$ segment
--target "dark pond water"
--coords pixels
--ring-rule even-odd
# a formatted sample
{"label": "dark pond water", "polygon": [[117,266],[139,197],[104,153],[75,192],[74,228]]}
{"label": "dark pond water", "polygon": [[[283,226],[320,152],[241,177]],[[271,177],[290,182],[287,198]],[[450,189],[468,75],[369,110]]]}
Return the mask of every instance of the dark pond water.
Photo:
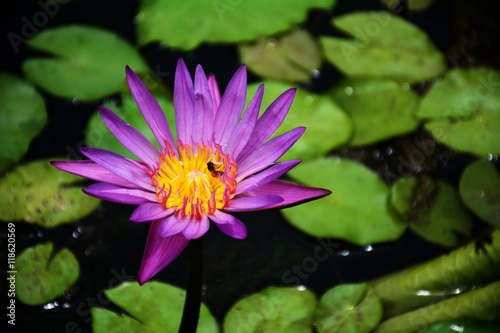
{"label": "dark pond water", "polygon": [[[219,322],[232,304],[241,297],[270,285],[293,285],[301,282],[319,295],[337,283],[368,280],[408,266],[445,252],[442,248],[426,242],[409,232],[396,242],[361,248],[336,240],[328,239],[320,240],[309,237],[291,227],[277,211],[239,215],[248,227],[248,238],[243,241],[231,239],[212,228],[204,238],[205,274],[204,300]],[[89,306],[111,306],[102,291],[123,281],[135,279],[140,263],[149,225],[129,223],[128,218],[133,208],[111,203],[103,203],[99,210],[74,224],[48,230],[17,223],[17,251],[44,241],[52,241],[59,247],[68,247],[79,258],[82,273],[76,285],[56,301],[40,307],[30,307],[17,303],[17,329],[21,332],[91,332]],[[422,13],[402,12],[402,16],[426,30],[435,44],[446,54],[450,66],[472,66],[483,64],[499,68],[499,4],[494,1],[471,2],[438,0],[432,8]],[[75,156],[84,138],[84,129],[90,116],[96,109],[96,104],[76,104],[44,94],[47,105],[49,122],[42,134],[34,141],[23,161],[28,161],[57,156]],[[47,28],[73,23],[92,24],[117,32],[130,41],[135,41],[135,29],[133,21],[137,6],[136,1],[118,0],[108,1],[74,0],[59,7],[59,12],[48,20]],[[236,50],[232,45],[202,46],[195,51],[187,54],[153,46],[146,47],[141,50],[151,67],[170,73],[164,77],[164,83],[171,86],[176,60],[183,56],[192,72],[196,64],[202,64],[206,72],[216,73],[219,83],[224,86],[239,65]],[[20,63],[35,53],[21,44],[16,54],[5,37],[8,32],[20,32],[23,26],[23,17],[31,18],[41,7],[36,1],[2,2],[0,21],[3,25],[1,70],[21,75]],[[354,150],[342,149],[331,153],[361,160],[378,172],[398,166],[387,151],[391,150],[404,154],[415,137],[407,137],[381,143],[377,146]],[[329,21],[332,16],[356,10],[382,9],[378,1],[340,1],[332,12],[312,12],[304,26],[314,34],[332,34]],[[427,162],[437,176],[454,184],[470,157],[455,154],[441,147]],[[154,278],[184,287],[187,270],[187,254],[186,252]],[[329,88],[341,75],[326,63],[321,70],[321,76],[306,88],[316,91],[323,91]],[[303,260],[312,256],[318,246],[335,251],[325,260],[315,264]],[[425,91],[426,86],[417,86],[418,90]],[[250,82],[258,78],[250,75]],[[442,162],[436,163],[436,154]],[[4,278],[0,284],[5,289]],[[2,291],[3,301],[6,294]]]}

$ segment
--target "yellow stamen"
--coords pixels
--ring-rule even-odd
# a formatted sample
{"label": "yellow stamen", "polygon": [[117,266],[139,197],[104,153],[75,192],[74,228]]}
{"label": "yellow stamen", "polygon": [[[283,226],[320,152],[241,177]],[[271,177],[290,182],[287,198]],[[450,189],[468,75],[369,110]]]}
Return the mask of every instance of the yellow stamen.
{"label": "yellow stamen", "polygon": [[199,144],[194,147],[180,143],[178,157],[170,147],[164,152],[160,158],[159,168],[150,174],[156,189],[158,200],[167,208],[176,208],[176,213],[185,216],[200,218],[205,214],[213,214],[215,210],[225,208],[233,196],[236,188],[236,179],[237,169],[236,162],[222,152],[220,146],[210,147]]}

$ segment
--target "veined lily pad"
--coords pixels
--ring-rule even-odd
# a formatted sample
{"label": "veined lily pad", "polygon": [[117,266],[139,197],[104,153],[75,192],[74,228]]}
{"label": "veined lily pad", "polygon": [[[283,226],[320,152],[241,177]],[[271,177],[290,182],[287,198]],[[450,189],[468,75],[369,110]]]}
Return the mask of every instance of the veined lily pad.
{"label": "veined lily pad", "polygon": [[392,78],[398,81],[412,83],[433,78],[443,73],[446,68],[444,57],[421,29],[399,17],[390,14],[386,11],[378,12],[359,12],[345,15],[333,19],[333,25],[339,29],[354,37],[355,39],[324,37],[320,39],[323,46],[326,59],[338,68],[348,76],[371,76]]}
{"label": "veined lily pad", "polygon": [[437,182],[433,185],[437,187],[433,192],[425,195],[425,202],[419,202],[418,187],[426,187],[425,183],[420,185],[416,177],[400,178],[393,186],[391,190],[391,202],[396,210],[403,216],[411,229],[422,237],[430,241],[446,247],[455,247],[460,245],[462,239],[470,235],[472,225],[472,221],[467,212],[462,205],[458,194],[453,187],[441,181]]}
{"label": "veined lily pad", "polygon": [[0,147],[0,171],[3,171],[18,161],[26,152],[32,139],[42,130],[46,122],[46,110],[44,101],[41,95],[29,84],[18,77],[10,74],[0,73],[0,140],[2,144]]}
{"label": "veined lily pad", "polygon": [[411,132],[418,127],[419,121],[415,114],[418,108],[419,98],[416,93],[410,90],[408,84],[400,84],[395,81],[388,79],[373,78],[371,79],[348,79],[341,82],[333,89],[332,96],[349,115],[354,125],[354,136],[349,144],[352,146],[359,146],[369,144],[395,136]]}
{"label": "veined lily pad", "polygon": [[242,299],[235,304],[233,306],[226,315],[223,326],[225,332],[253,333],[262,332],[285,333],[289,332],[300,333],[313,333],[313,316],[317,303],[316,296],[311,292],[301,287],[268,287],[262,291]]}
{"label": "veined lily pad", "polygon": [[432,325],[418,332],[419,333],[458,333],[456,332],[465,333],[496,333],[500,332],[500,324],[494,322],[482,320],[467,318],[457,318],[459,319],[454,319]]}
{"label": "veined lily pad", "polygon": [[[108,150],[129,158],[136,159],[135,155],[126,149],[107,128],[101,118],[97,111],[90,119],[85,133],[86,139],[86,145]],[[154,143],[158,148],[159,145],[133,99],[129,94],[122,97],[121,106],[109,101],[103,105],[112,110],[126,122],[141,132],[149,141]],[[175,124],[175,115],[173,103],[161,97],[155,97],[160,105],[166,117],[173,135],[176,137]]]}
{"label": "veined lily pad", "polygon": [[26,60],[22,66],[23,72],[28,79],[52,94],[65,98],[75,98],[85,101],[96,100],[119,91],[125,79],[125,66],[129,65],[135,71],[146,71],[146,64],[134,47],[114,33],[93,27],[73,25],[44,30],[26,43],[31,47],[54,55],[58,58],[36,58]]}
{"label": "veined lily pad", "polygon": [[[289,112],[283,123],[274,134],[274,136],[279,135],[299,126],[305,126],[307,129],[303,135],[290,149],[282,158],[283,160],[292,159],[297,159],[308,160],[323,155],[327,152],[346,143],[352,135],[352,127],[350,119],[338,105],[326,96],[313,94],[298,88]],[[264,93],[261,109],[261,113],[282,93],[291,87],[287,84],[273,81],[265,81],[260,83],[249,84],[247,93],[248,101],[253,97],[257,89],[260,84],[265,84]]]}
{"label": "veined lily pad", "polygon": [[[135,282],[126,282],[116,288],[105,290],[105,295],[117,306],[125,311],[127,315],[120,314],[103,308],[92,307],[91,312],[93,320],[92,324],[93,332],[98,333],[119,333],[124,332],[135,333],[178,332],[182,316],[186,292],[183,290],[167,284],[154,281],[151,281],[142,286]],[[216,321],[204,304],[201,304],[200,315],[197,332],[202,333],[215,333],[219,332],[218,326]]]}
{"label": "veined lily pad", "polygon": [[79,276],[79,264],[72,252],[65,248],[53,255],[53,243],[45,243],[26,249],[20,254],[16,260],[17,275],[16,276],[16,290],[17,298],[22,302],[28,305],[41,305],[56,298],[76,282]]}
{"label": "veined lily pad", "polygon": [[85,195],[79,186],[70,186],[76,182],[84,180],[83,178],[58,170],[50,165],[50,160],[42,160],[19,166],[0,179],[0,219],[6,221],[23,221],[50,228],[65,223],[70,223],[89,214],[98,207],[100,200]]}
{"label": "veined lily pad", "polygon": [[337,286],[327,291],[321,298],[315,316],[318,333],[327,333],[331,332],[342,333],[369,333],[376,327],[382,318],[383,310],[382,303],[370,287],[366,284],[349,284]]}
{"label": "veined lily pad", "polygon": [[185,50],[191,50],[204,42],[224,42],[229,43],[254,40],[259,37],[272,35],[287,30],[294,25],[305,20],[309,9],[316,8],[330,8],[335,4],[336,0],[296,0],[291,6],[288,1],[278,0],[271,2],[264,0],[245,1],[241,0],[189,1],[149,0],[141,2],[136,22],[138,26],[138,37],[141,45],[153,42],[162,42],[170,47]]}
{"label": "veined lily pad", "polygon": [[492,163],[484,161],[477,161],[466,168],[460,180],[459,190],[464,203],[479,217],[496,228],[500,229],[500,176],[496,168]]}
{"label": "veined lily pad", "polygon": [[481,155],[494,154],[500,154],[500,95],[498,91],[500,84],[500,71],[487,68],[478,68],[466,69],[458,68],[447,73],[443,80],[434,84],[423,98],[417,115],[428,120],[424,128],[432,133],[436,140],[460,151]]}
{"label": "veined lily pad", "polygon": [[275,38],[261,38],[254,42],[239,45],[239,49],[240,61],[248,66],[248,69],[267,79],[273,79],[289,81],[309,81],[314,70],[319,70],[322,59],[319,46],[310,34],[304,30],[296,28],[288,32]]}
{"label": "veined lily pad", "polygon": [[283,214],[291,224],[310,235],[317,237],[330,237],[343,239],[359,245],[363,245],[394,240],[401,236],[406,226],[389,210],[389,189],[379,176],[361,164],[350,160],[332,159],[321,159],[302,163],[290,171],[289,175],[304,185],[322,187],[331,190],[332,194],[322,199],[282,210]]}

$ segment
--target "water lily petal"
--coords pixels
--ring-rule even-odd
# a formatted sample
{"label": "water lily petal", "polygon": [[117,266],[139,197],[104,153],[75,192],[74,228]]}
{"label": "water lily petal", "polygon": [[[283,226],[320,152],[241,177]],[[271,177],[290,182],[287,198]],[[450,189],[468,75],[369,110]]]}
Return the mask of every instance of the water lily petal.
{"label": "water lily petal", "polygon": [[238,239],[242,239],[246,238],[247,234],[247,230],[245,224],[238,219],[232,215],[223,212],[218,210],[216,210],[214,214],[209,217],[215,222],[215,223],[220,230],[225,234],[233,238]]}
{"label": "water lily petal", "polygon": [[163,238],[159,236],[158,229],[161,222],[158,220],[154,220],[151,225],[146,244],[141,265],[139,271],[138,282],[142,285],[149,280],[161,270],[173,261],[186,247],[189,241],[181,234],[177,234],[169,237]]}
{"label": "water lily petal", "polygon": [[288,206],[294,205],[329,195],[331,191],[325,189],[309,187],[287,182],[279,180],[275,180],[257,188],[247,193],[247,194],[258,195],[263,195],[267,194],[278,195],[283,198],[283,201],[272,205],[267,208],[282,208]]}
{"label": "water lily petal", "polygon": [[81,152],[90,159],[104,168],[118,176],[119,176],[139,186],[144,189],[151,191],[154,191],[154,187],[152,183],[149,175],[144,168],[139,167],[138,164],[115,153],[96,148],[84,147],[81,148]]}
{"label": "water lily petal", "polygon": [[195,121],[192,134],[193,142],[202,142],[206,144],[211,141],[213,135],[214,117],[213,104],[211,95],[206,76],[201,66],[199,64],[196,69],[194,84],[194,97],[195,95],[194,114]]}
{"label": "water lily petal", "polygon": [[252,152],[254,151],[274,133],[282,123],[286,116],[293,101],[296,92],[296,88],[291,88],[283,93],[274,101],[270,105],[258,120],[252,133],[251,138],[244,150],[237,156],[237,160],[242,160]]}
{"label": "water lily petal", "polygon": [[137,130],[126,123],[113,112],[105,107],[100,106],[99,109],[101,117],[103,121],[109,129],[122,144],[125,147],[145,163],[152,169],[157,167],[160,154],[158,150]]}
{"label": "water lily petal", "polygon": [[231,200],[228,206],[224,208],[224,211],[239,212],[248,211],[252,211],[264,209],[268,209],[268,208],[278,204],[284,200],[280,195],[276,194],[264,194],[262,195],[255,195],[236,198]]}
{"label": "water lily petal", "polygon": [[210,74],[208,77],[208,83],[212,99],[213,105],[213,112],[214,118],[217,111],[221,101],[221,96],[217,82],[214,75]]}
{"label": "water lily petal", "polygon": [[214,134],[215,141],[224,148],[231,136],[236,126],[244,107],[246,99],[247,79],[246,68],[243,64],[236,72],[228,84],[223,96],[216,114],[214,128],[217,129]]}
{"label": "water lily petal", "polygon": [[190,220],[189,218],[181,217],[173,214],[168,217],[162,220],[158,230],[160,237],[168,237],[182,232],[187,226]]}
{"label": "water lily petal", "polygon": [[184,230],[182,232],[183,236],[187,239],[194,239],[198,238],[202,236],[208,231],[209,227],[209,220],[207,216],[206,215],[202,215],[201,219],[193,218],[191,219]]}
{"label": "water lily petal", "polygon": [[179,59],[176,69],[174,87],[173,98],[175,111],[177,136],[179,140],[186,144],[191,144],[192,142],[191,137],[194,119],[194,101],[195,99],[193,89],[193,84],[188,70],[183,60]]}
{"label": "water lily petal", "polygon": [[124,188],[117,186],[105,183],[97,183],[90,185],[87,189],[83,189],[83,192],[89,195],[105,200],[126,204],[144,204],[156,200],[156,195],[153,193],[138,189],[134,189]]}
{"label": "water lily petal", "polygon": [[282,176],[283,175],[301,162],[301,160],[290,160],[275,164],[268,168],[263,171],[249,177],[241,181],[238,185],[236,190],[235,195],[238,195],[255,188],[263,185]]}
{"label": "water lily petal", "polygon": [[140,111],[151,129],[152,132],[164,150],[165,150],[167,142],[172,148],[176,145],[164,114],[159,104],[140,79],[127,65],[126,67],[126,75],[129,88],[134,99]]}
{"label": "water lily petal", "polygon": [[238,162],[238,175],[237,180],[240,181],[248,176],[248,175],[253,174],[267,167],[272,164],[284,154],[300,137],[305,132],[305,127],[297,127],[297,128],[271,139],[249,154],[243,160]]}
{"label": "water lily petal", "polygon": [[241,120],[237,126],[231,137],[228,142],[225,150],[228,155],[233,156],[238,156],[245,147],[250,139],[252,133],[254,129],[258,116],[264,91],[264,85],[260,85],[256,92],[256,93],[250,102]]}
{"label": "water lily petal", "polygon": [[143,222],[150,221],[158,219],[161,219],[174,213],[176,209],[172,208],[168,209],[163,205],[159,203],[152,202],[148,202],[142,204],[138,206],[130,216],[130,220],[134,222]]}
{"label": "water lily petal", "polygon": [[103,167],[96,163],[90,160],[77,160],[75,161],[52,161],[51,164],[55,167],[61,170],[96,181],[103,182],[115,185],[122,187],[131,188],[141,188],[133,183],[109,171]]}

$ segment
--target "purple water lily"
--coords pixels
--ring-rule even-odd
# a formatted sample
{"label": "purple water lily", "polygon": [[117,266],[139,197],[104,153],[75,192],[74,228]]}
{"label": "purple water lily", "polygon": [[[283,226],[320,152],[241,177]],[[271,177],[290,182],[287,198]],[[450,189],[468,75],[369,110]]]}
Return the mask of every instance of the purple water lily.
{"label": "purple water lily", "polygon": [[175,142],[160,106],[135,73],[127,66],[126,75],[131,93],[150,128],[160,145],[160,149],[155,148],[141,133],[127,124],[114,113],[103,107],[99,108],[101,117],[108,128],[125,147],[140,159],[132,160],[112,152],[95,148],[85,147],[80,150],[90,160],[53,162],[54,166],[62,170],[97,181],[83,191],[89,195],[114,202],[139,205],[129,219],[135,222],[152,221],[137,281],[142,285],[175,259],[183,250],[191,239],[199,238],[207,232],[210,219],[223,233],[240,240],[247,236],[245,225],[229,213],[267,209],[287,206],[327,195],[327,190],[307,187],[283,181],[277,179],[298,164],[300,160],[275,162],[297,141],[306,128],[299,127],[276,137],[269,139],[285,118],[294,97],[295,89],[287,90],[275,100],[259,118],[259,111],[264,89],[261,85],[243,113],[246,97],[247,84],[245,65],[239,68],[229,83],[222,98],[214,76],[206,76],[201,66],[197,66],[193,82],[184,61],[179,60],[175,73],[174,97],[177,137]]}

